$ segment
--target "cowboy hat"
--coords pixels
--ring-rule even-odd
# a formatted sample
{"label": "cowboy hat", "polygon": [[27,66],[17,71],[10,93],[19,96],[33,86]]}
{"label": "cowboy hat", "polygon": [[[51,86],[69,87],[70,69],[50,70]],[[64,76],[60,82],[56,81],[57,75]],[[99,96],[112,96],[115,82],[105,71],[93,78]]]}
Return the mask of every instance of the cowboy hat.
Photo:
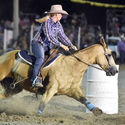
{"label": "cowboy hat", "polygon": [[61,5],[52,5],[50,11],[49,12],[45,12],[45,13],[50,14],[55,13],[59,13],[67,15],[69,14],[64,10],[63,10]]}

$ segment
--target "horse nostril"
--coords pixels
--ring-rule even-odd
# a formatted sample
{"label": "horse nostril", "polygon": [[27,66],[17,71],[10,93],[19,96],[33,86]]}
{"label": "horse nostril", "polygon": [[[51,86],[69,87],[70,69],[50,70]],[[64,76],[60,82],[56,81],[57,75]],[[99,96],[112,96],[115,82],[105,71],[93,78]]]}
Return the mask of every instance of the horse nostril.
{"label": "horse nostril", "polygon": [[118,73],[118,70],[116,70],[116,73]]}

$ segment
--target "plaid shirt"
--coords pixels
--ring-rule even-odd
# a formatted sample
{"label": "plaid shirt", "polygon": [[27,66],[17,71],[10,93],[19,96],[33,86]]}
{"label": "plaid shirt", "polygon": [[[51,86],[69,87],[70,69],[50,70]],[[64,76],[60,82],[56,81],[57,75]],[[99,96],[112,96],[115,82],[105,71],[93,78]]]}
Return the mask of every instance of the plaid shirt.
{"label": "plaid shirt", "polygon": [[63,28],[60,22],[59,21],[56,23],[53,21],[51,17],[43,23],[41,25],[39,29],[33,39],[35,41],[39,42],[44,45],[47,46],[49,46],[50,48],[51,44],[51,43],[57,46],[61,46],[62,43],[67,46],[72,46],[72,43],[71,42],[65,34],[63,30]]}

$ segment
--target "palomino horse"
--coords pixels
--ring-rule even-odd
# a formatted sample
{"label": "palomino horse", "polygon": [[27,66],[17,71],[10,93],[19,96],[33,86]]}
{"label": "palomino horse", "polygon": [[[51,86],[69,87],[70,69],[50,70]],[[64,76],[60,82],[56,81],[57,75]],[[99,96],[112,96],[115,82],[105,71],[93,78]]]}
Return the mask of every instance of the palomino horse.
{"label": "palomino horse", "polygon": [[[102,110],[96,107],[92,104],[84,97],[82,93],[81,86],[82,77],[85,71],[87,70],[88,66],[85,62],[89,64],[97,64],[105,71],[107,75],[114,75],[117,73],[117,69],[110,50],[106,44],[103,38],[101,38],[100,43],[101,44],[96,44],[89,47],[85,49],[80,50],[70,55],[60,55],[53,63],[48,66],[43,68],[43,81],[44,87],[42,88],[33,88],[30,80],[32,73],[32,66],[23,61],[18,55],[19,50],[10,51],[10,52],[3,54],[5,55],[0,56],[0,72],[1,70],[0,78],[1,84],[4,89],[4,93],[1,93],[0,98],[3,99],[17,93],[21,92],[23,89],[34,93],[41,94],[42,94],[42,96],[39,107],[38,112],[38,113],[42,113],[43,110],[45,106],[50,100],[54,95],[66,95],[75,99],[83,104],[91,111],[96,115],[102,114]],[[12,83],[13,82],[17,82],[17,83],[14,89],[10,89],[10,83]]]}

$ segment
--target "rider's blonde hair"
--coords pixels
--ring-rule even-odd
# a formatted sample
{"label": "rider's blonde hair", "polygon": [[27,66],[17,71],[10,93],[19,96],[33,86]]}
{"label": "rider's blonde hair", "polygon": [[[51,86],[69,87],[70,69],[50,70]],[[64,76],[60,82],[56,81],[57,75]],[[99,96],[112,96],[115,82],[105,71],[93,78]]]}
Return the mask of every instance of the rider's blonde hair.
{"label": "rider's blonde hair", "polygon": [[50,14],[47,15],[41,18],[37,19],[34,20],[37,22],[42,23],[49,19],[50,15]]}
{"label": "rider's blonde hair", "polygon": [[[41,18],[37,19],[34,20],[37,22],[42,23],[49,19],[50,15],[52,17],[56,14],[58,13],[50,13],[52,14],[47,14],[47,15]],[[46,15],[46,12],[45,13]]]}

